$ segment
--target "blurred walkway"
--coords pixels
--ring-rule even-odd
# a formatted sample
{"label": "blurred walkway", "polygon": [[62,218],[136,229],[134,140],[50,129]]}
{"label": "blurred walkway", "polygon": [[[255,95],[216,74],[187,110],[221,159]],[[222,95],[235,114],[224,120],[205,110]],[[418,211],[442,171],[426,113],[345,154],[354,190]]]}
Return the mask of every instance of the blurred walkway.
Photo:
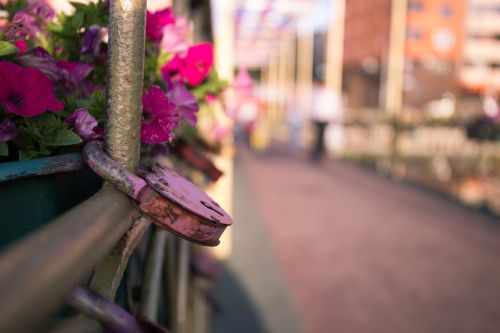
{"label": "blurred walkway", "polygon": [[[343,163],[329,161],[320,166],[311,165],[305,158],[292,157],[277,149],[263,158],[244,150],[240,151],[238,177],[245,177],[245,184],[236,179],[237,194],[242,185],[249,186],[252,200],[248,202],[238,202],[242,197],[236,198],[235,225],[235,257],[227,264],[245,279],[239,281],[254,307],[267,305],[263,312],[269,316],[260,322],[260,330],[272,332],[290,332],[268,325],[273,316],[272,308],[266,301],[266,296],[284,292],[287,287],[301,315],[288,324],[300,326],[301,318],[310,333],[423,332],[500,332],[500,222],[492,217],[460,206],[452,201],[426,190],[385,180],[368,171]],[[272,260],[274,251],[277,255],[280,271],[251,271]],[[282,296],[283,307],[276,303],[273,309],[293,315],[293,308]],[[251,215],[261,216],[265,226],[250,228],[247,223],[261,224],[243,217]],[[259,242],[261,234],[269,237],[272,248],[268,249],[265,237]],[[227,295],[222,287],[219,294],[223,305]],[[245,239],[253,239],[254,251],[245,243]],[[266,289],[252,294],[252,286]],[[242,263],[237,260],[245,256],[253,259]],[[256,205],[258,213],[249,208],[245,204]],[[282,312],[275,320],[281,322],[285,317]],[[219,329],[215,332],[245,332]],[[239,308],[231,308],[229,312],[240,313]],[[285,279],[281,285],[276,282],[280,277]],[[246,228],[246,234],[237,231]]]}

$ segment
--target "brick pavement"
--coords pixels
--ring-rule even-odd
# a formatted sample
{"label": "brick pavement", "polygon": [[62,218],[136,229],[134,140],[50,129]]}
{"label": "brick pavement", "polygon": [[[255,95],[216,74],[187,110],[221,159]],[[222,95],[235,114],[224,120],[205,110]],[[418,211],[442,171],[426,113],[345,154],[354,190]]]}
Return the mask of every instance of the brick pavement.
{"label": "brick pavement", "polygon": [[371,172],[345,163],[329,161],[320,166],[314,166],[302,157],[292,157],[280,152],[259,158],[244,149],[240,154],[241,163],[259,214],[284,277],[283,285],[287,286],[308,330],[313,333],[338,332],[472,332],[500,332],[500,222],[493,217],[460,206],[450,200],[426,190],[380,178]]}

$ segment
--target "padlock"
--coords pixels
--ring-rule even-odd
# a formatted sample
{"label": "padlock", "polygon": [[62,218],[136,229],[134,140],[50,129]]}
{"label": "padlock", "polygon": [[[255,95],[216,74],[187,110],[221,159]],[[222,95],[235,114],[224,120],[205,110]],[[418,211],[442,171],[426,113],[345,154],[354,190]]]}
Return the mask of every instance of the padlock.
{"label": "padlock", "polygon": [[219,244],[219,239],[226,227],[232,225],[232,219],[222,208],[197,186],[171,169],[158,164],[151,167],[152,172],[141,172],[141,177],[136,176],[119,165],[102,150],[103,142],[94,141],[86,144],[83,155],[86,162],[92,170],[136,201],[141,212],[152,219],[157,225],[187,240],[206,246],[215,246]]}

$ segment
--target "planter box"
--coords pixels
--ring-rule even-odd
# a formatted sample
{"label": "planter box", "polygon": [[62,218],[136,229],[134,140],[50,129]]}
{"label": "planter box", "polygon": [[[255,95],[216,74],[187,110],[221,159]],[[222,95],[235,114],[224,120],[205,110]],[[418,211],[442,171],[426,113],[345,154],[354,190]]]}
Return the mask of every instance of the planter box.
{"label": "planter box", "polygon": [[83,161],[80,154],[69,154],[25,161],[4,163],[0,164],[0,200],[1,204],[0,233],[0,249],[16,240],[32,232],[57,216],[91,196],[98,191],[102,183],[101,179],[88,168]]}

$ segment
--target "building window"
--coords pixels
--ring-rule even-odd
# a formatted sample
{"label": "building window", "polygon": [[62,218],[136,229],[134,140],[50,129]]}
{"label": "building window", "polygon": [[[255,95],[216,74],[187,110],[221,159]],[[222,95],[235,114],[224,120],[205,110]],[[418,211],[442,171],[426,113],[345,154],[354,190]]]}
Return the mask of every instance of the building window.
{"label": "building window", "polygon": [[412,28],[408,28],[406,32],[406,38],[410,40],[417,40],[421,38],[421,33],[419,30]]}
{"label": "building window", "polygon": [[408,3],[408,10],[411,11],[421,11],[423,9],[423,5],[420,1],[414,0],[410,0]]}
{"label": "building window", "polygon": [[451,17],[453,15],[453,11],[450,5],[444,5],[440,7],[440,12],[443,17]]}
{"label": "building window", "polygon": [[495,12],[500,13],[500,6],[496,5],[472,4],[470,7],[472,12],[473,12],[477,14],[489,12]]}

